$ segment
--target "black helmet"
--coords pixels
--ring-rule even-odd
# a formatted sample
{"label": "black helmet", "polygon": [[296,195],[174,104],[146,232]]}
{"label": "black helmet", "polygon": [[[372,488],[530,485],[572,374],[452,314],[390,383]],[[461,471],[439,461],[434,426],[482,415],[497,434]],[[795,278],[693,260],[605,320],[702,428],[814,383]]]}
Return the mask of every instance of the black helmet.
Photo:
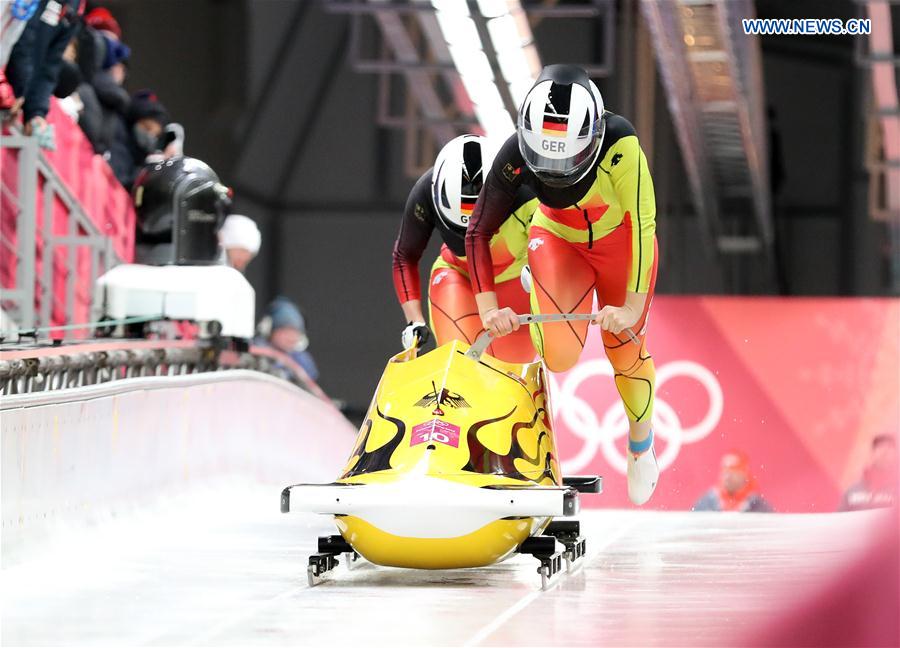
{"label": "black helmet", "polygon": [[222,184],[213,170],[202,161],[187,157],[177,157],[146,165],[140,172],[133,186],[132,193],[137,214],[136,259],[139,263],[162,265],[169,264],[198,265],[219,263],[218,239],[217,233],[231,205],[230,190]]}

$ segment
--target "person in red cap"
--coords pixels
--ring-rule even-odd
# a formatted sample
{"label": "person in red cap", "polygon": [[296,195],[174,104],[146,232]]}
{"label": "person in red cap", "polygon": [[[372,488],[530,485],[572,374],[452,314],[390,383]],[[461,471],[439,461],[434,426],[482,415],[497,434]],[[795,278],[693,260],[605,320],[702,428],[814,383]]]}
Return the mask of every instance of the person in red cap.
{"label": "person in red cap", "polygon": [[84,20],[86,24],[97,31],[108,32],[113,35],[120,41],[122,38],[122,29],[117,21],[107,8],[103,7],[97,7],[88,12],[85,16]]}
{"label": "person in red cap", "polygon": [[697,511],[773,512],[773,508],[762,496],[759,492],[757,484],[751,472],[749,459],[745,453],[736,450],[723,455],[719,479],[719,483],[704,494],[695,504],[692,510]]}

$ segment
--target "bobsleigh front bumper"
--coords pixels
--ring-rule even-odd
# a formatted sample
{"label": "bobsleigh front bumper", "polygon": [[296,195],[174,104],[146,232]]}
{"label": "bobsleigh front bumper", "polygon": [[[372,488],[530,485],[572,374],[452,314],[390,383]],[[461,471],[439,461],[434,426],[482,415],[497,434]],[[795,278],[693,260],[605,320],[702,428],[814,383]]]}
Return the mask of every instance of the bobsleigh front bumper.
{"label": "bobsleigh front bumper", "polygon": [[406,481],[390,484],[301,484],[289,486],[281,492],[281,509],[282,513],[301,512],[336,515],[350,515],[371,519],[401,513],[408,519],[417,515],[422,522],[433,517],[447,518],[458,514],[468,518],[480,518],[485,522],[498,519],[518,517],[566,517],[576,515],[579,511],[578,492],[574,487],[493,485],[478,487],[465,485],[437,478],[424,477],[412,483]]}

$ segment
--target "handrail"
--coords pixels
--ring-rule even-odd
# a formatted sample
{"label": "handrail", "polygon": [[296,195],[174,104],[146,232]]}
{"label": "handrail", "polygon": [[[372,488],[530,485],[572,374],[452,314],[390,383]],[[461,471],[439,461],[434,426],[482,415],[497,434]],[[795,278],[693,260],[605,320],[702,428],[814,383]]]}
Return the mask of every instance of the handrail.
{"label": "handrail", "polygon": [[195,340],[106,340],[60,345],[33,344],[0,351],[0,396],[61,390],[139,377],[159,377],[212,372],[237,369],[249,369],[280,377],[300,387],[326,402],[331,403],[330,398],[289,355],[273,349],[252,344],[247,350],[225,349],[213,341]]}
{"label": "handrail", "polygon": [[42,407],[48,405],[106,397],[137,390],[155,390],[223,382],[253,380],[266,382],[295,393],[309,393],[296,385],[261,372],[238,369],[232,371],[174,376],[165,381],[157,380],[153,377],[144,377],[134,378],[125,383],[121,381],[85,386],[77,391],[69,390],[62,390],[5,396],[0,402],[0,411],[25,407]]}
{"label": "handrail", "polygon": [[[569,321],[593,321],[599,313],[550,313],[548,314],[526,314],[517,316],[520,325]],[[471,359],[478,360],[493,340],[493,335],[488,331],[483,331],[476,339],[465,355]],[[640,342],[631,328],[625,328],[625,333],[633,344],[640,345]]]}

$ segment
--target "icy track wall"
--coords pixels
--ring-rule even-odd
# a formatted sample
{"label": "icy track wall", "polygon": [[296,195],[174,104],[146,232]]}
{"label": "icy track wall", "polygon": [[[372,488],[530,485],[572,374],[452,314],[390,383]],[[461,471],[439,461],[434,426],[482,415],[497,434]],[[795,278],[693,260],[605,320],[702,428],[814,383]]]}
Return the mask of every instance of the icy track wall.
{"label": "icy track wall", "polygon": [[242,476],[272,485],[272,507],[278,507],[280,487],[302,481],[332,481],[351,451],[356,430],[331,404],[280,379],[259,372],[236,370],[172,377],[137,378],[69,390],[2,397],[2,553],[5,561],[69,525],[89,524],[148,502],[161,495],[176,494],[194,484],[232,476]]}

